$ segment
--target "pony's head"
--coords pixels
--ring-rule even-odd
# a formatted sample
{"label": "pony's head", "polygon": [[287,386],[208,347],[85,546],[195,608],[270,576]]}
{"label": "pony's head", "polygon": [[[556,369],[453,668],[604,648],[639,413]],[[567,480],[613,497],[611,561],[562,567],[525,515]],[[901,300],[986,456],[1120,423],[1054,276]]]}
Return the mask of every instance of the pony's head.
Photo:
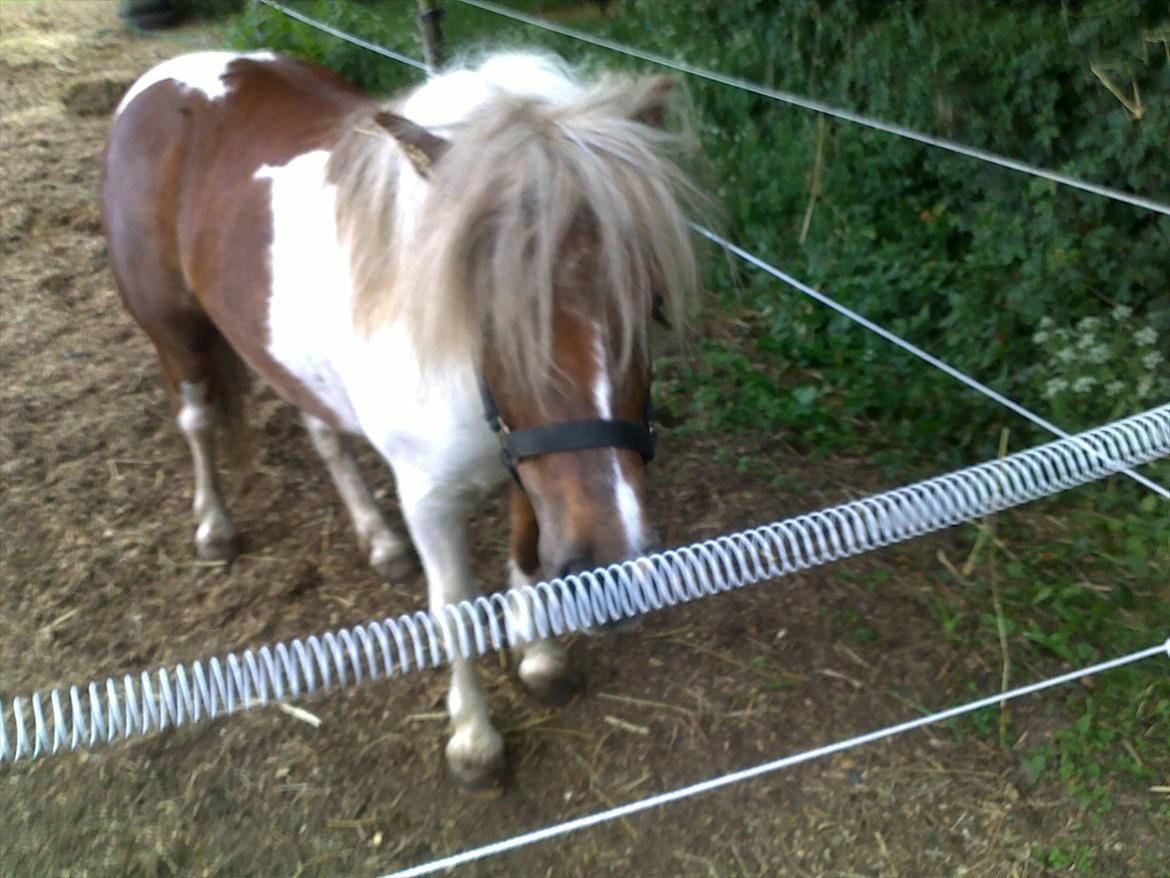
{"label": "pony's head", "polygon": [[677,89],[664,77],[610,77],[585,87],[544,65],[539,69],[554,82],[536,90],[497,88],[448,129],[431,130],[387,110],[375,117],[414,168],[425,199],[396,247],[393,291],[372,294],[357,312],[371,322],[397,316],[408,321],[426,357],[471,350],[490,403],[513,438],[537,441],[537,453],[517,456],[514,473],[534,513],[538,538],[528,555],[551,576],[638,556],[658,541],[643,501],[651,393],[652,332],[656,320],[679,331],[689,318],[699,278],[689,217],[707,202],[679,163],[692,149],[688,128],[676,124]]}

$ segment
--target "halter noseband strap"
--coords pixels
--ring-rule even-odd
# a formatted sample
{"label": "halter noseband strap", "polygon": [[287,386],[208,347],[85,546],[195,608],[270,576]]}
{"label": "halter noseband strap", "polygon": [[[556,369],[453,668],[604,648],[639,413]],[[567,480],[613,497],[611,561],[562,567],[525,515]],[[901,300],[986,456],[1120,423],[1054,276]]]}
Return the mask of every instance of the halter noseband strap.
{"label": "halter noseband strap", "polygon": [[655,457],[656,435],[653,425],[653,406],[647,398],[642,424],[621,420],[593,419],[568,421],[524,430],[511,430],[502,420],[489,390],[481,378],[480,391],[487,423],[500,439],[502,460],[516,482],[520,484],[516,464],[526,459],[552,453],[609,447],[628,449],[638,452],[647,464]]}

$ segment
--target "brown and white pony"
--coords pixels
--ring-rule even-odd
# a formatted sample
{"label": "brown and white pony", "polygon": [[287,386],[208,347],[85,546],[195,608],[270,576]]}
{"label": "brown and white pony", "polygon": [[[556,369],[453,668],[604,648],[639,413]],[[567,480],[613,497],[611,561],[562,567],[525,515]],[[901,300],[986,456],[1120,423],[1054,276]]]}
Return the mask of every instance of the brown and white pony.
{"label": "brown and white pony", "polygon": [[[431,609],[474,596],[466,524],[476,502],[508,476],[485,416],[480,387],[512,433],[586,423],[602,437],[537,449],[514,464],[509,579],[514,586],[639,555],[657,541],[643,504],[644,448],[620,437],[644,428],[651,380],[648,334],[655,299],[672,325],[684,322],[697,278],[687,214],[701,198],[675,160],[686,138],[664,128],[671,84],[660,78],[609,77],[585,84],[548,56],[504,53],[438,76],[396,100],[380,103],[318,66],[266,53],[243,55],[221,52],[179,56],[152,69],[131,88],[116,112],[105,158],[103,207],[112,265],[125,304],[156,346],[195,465],[196,548],[203,558],[231,560],[238,540],[217,489],[213,437],[217,416],[233,405],[232,364],[240,358],[298,409],[378,573],[394,579],[416,563],[410,543],[390,529],[338,433],[360,434],[369,440],[392,468],[405,521],[426,576]],[[453,728],[446,755],[456,779],[473,787],[496,779],[505,757],[471,662],[456,662],[448,702]],[[519,678],[537,696],[565,698],[574,680],[564,650],[550,641],[524,647]],[[605,430],[610,421],[625,425],[616,438]]]}

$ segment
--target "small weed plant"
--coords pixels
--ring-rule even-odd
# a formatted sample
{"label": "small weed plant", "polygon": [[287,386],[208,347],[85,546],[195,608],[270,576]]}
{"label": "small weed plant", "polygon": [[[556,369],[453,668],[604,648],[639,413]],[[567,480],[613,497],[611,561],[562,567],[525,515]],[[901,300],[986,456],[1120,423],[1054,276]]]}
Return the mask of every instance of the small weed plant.
{"label": "small weed plant", "polygon": [[1109,317],[1084,317],[1073,325],[1058,326],[1052,318],[1043,317],[1031,339],[1037,348],[1036,364],[1031,370],[1034,395],[1046,400],[1050,418],[1069,427],[1083,429],[1170,401],[1170,367],[1163,352],[1170,349],[1170,342],[1151,323],[1135,321],[1133,310],[1124,304],[1112,307]]}

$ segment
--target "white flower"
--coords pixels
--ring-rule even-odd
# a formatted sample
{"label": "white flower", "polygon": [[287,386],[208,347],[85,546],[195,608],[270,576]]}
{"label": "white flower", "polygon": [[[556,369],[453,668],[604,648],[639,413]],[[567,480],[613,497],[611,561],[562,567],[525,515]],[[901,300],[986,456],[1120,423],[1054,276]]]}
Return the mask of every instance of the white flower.
{"label": "white flower", "polygon": [[1107,344],[1102,344],[1089,349],[1086,356],[1089,363],[1094,364],[1102,364],[1106,362],[1110,359],[1111,352]]}
{"label": "white flower", "polygon": [[1153,386],[1153,378],[1149,375],[1144,375],[1139,381],[1137,385],[1136,392],[1137,398],[1140,400],[1145,398],[1149,393]]}
{"label": "white flower", "polygon": [[1076,379],[1072,386],[1072,390],[1077,393],[1085,393],[1092,389],[1097,383],[1096,379],[1090,376],[1081,376]]}
{"label": "white flower", "polygon": [[1118,321],[1123,321],[1132,316],[1133,310],[1129,306],[1123,305],[1118,305],[1113,308],[1112,313],[1113,318]]}
{"label": "white flower", "polygon": [[1141,362],[1143,368],[1149,370],[1153,370],[1158,364],[1162,362],[1163,358],[1162,354],[1156,351],[1152,351],[1142,357]]}
{"label": "white flower", "polygon": [[1099,328],[1101,324],[1101,319],[1094,317],[1086,317],[1077,323],[1077,329],[1084,333],[1090,333]]}
{"label": "white flower", "polygon": [[1056,359],[1063,363],[1071,363],[1076,357],[1076,350],[1071,347],[1060,350],[1056,354]]}
{"label": "white flower", "polygon": [[1055,322],[1050,316],[1043,316],[1039,322],[1039,327],[1041,330],[1054,328]]}
{"label": "white flower", "polygon": [[1044,344],[1051,337],[1047,331],[1037,331],[1032,337],[1033,343],[1040,345]]}
{"label": "white flower", "polygon": [[1114,397],[1120,394],[1124,388],[1124,384],[1120,381],[1114,380],[1105,386],[1105,392],[1110,396]]}
{"label": "white flower", "polygon": [[1051,399],[1069,387],[1069,382],[1063,378],[1055,378],[1050,380],[1045,384],[1044,394],[1045,398]]}
{"label": "white flower", "polygon": [[1144,327],[1133,334],[1134,338],[1140,346],[1151,346],[1156,342],[1157,334],[1153,327]]}
{"label": "white flower", "polygon": [[1096,344],[1096,336],[1090,333],[1089,333],[1082,336],[1077,343],[1077,347],[1083,350],[1087,350],[1088,349]]}

